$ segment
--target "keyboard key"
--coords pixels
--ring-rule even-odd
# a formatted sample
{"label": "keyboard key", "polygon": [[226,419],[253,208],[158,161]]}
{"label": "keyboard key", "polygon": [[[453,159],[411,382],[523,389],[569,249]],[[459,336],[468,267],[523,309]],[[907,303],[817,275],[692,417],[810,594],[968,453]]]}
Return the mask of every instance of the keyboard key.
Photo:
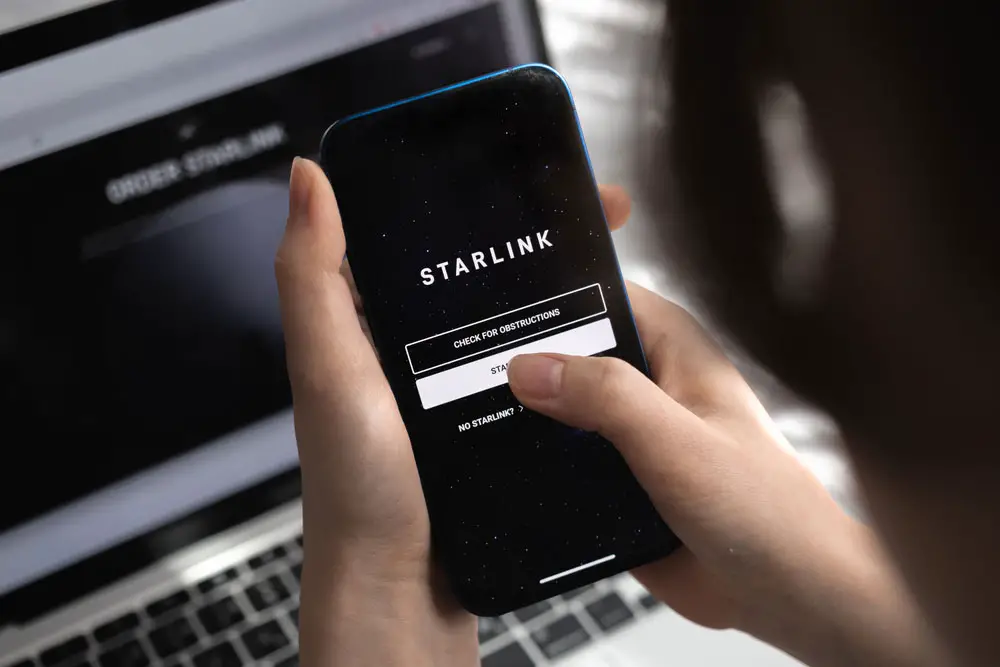
{"label": "keyboard key", "polygon": [[481,667],[534,667],[534,663],[521,646],[516,642],[509,645],[497,652],[483,658],[481,662]]}
{"label": "keyboard key", "polygon": [[233,646],[228,642],[224,642],[197,655],[193,659],[193,663],[194,667],[242,667],[243,663]]}
{"label": "keyboard key", "polygon": [[543,628],[532,633],[532,638],[549,660],[554,660],[576,649],[590,641],[591,637],[574,616],[567,616],[556,621]]}
{"label": "keyboard key", "polygon": [[632,619],[634,615],[617,593],[611,593],[586,606],[586,610],[599,626],[606,631],[611,630]]}
{"label": "keyboard key", "polygon": [[297,605],[288,611],[288,615],[295,627],[298,628],[299,626],[299,613],[300,609],[299,605]]}
{"label": "keyboard key", "polygon": [[84,636],[77,636],[43,651],[40,655],[40,662],[45,667],[54,667],[61,663],[70,662],[73,658],[82,662],[90,644]]}
{"label": "keyboard key", "polygon": [[244,614],[232,597],[227,597],[202,607],[197,613],[198,618],[207,632],[212,636],[244,620]]}
{"label": "keyboard key", "polygon": [[247,561],[252,570],[257,570],[270,564],[279,561],[287,555],[286,548],[279,546],[267,551],[259,554]]}
{"label": "keyboard key", "polygon": [[96,628],[93,632],[94,637],[98,642],[103,643],[108,641],[124,633],[138,628],[140,624],[140,620],[137,614],[133,613],[129,613],[106,623]]}
{"label": "keyboard key", "polygon": [[276,621],[273,620],[242,633],[243,642],[254,659],[258,660],[279,650],[289,645],[290,641]]}
{"label": "keyboard key", "polygon": [[514,612],[515,617],[522,622],[527,622],[537,617],[551,609],[551,603],[546,600],[521,609]]}
{"label": "keyboard key", "polygon": [[478,638],[480,645],[503,634],[508,630],[507,626],[501,618],[495,617],[484,617],[479,619],[478,626]]}
{"label": "keyboard key", "polygon": [[177,592],[153,602],[147,606],[146,611],[149,616],[155,619],[181,608],[191,600],[190,594],[185,589]]}
{"label": "keyboard key", "polygon": [[258,612],[274,606],[290,597],[290,593],[278,576],[273,576],[268,579],[257,583],[251,586],[245,591],[248,598],[253,606]]}
{"label": "keyboard key", "polygon": [[200,582],[197,587],[201,593],[208,593],[222,585],[238,578],[239,574],[235,568],[230,568],[211,577]]}
{"label": "keyboard key", "polygon": [[149,635],[150,641],[158,656],[165,659],[198,643],[198,635],[187,618],[181,617],[171,622],[156,628]]}
{"label": "keyboard key", "polygon": [[565,600],[571,600],[576,598],[594,589],[592,586],[585,586],[563,594],[560,596]]}
{"label": "keyboard key", "polygon": [[299,659],[298,655],[287,658],[279,663],[274,667],[299,667]]}
{"label": "keyboard key", "polygon": [[661,606],[661,602],[651,595],[652,594],[645,593],[639,600],[640,605],[645,609],[649,610],[654,609]]}
{"label": "keyboard key", "polygon": [[132,640],[118,647],[104,653],[99,658],[100,667],[148,667],[151,663],[150,659],[138,641]]}

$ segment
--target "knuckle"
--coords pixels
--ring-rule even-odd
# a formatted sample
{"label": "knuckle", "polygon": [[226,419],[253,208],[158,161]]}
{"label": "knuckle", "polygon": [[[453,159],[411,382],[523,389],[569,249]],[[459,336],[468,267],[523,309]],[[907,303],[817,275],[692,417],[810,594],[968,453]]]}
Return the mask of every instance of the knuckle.
{"label": "knuckle", "polygon": [[332,276],[343,282],[342,277],[338,272],[316,261],[316,257],[307,251],[298,240],[290,241],[286,239],[281,245],[275,255],[273,264],[274,268],[274,273],[279,289],[282,293],[312,285],[318,286],[324,284],[328,276]]}
{"label": "knuckle", "polygon": [[317,366],[311,366],[294,374],[293,385],[297,407],[314,415],[321,415],[323,423],[333,422],[338,424],[338,429],[365,443],[381,442],[389,438],[398,436],[397,426],[400,421],[395,399],[387,387],[380,382],[355,378],[350,382],[337,374],[328,372]]}
{"label": "knuckle", "polygon": [[274,269],[275,277],[280,288],[285,286],[294,281],[296,272],[296,264],[293,260],[287,244],[283,243],[276,253],[274,261]]}
{"label": "knuckle", "polygon": [[584,390],[590,394],[586,407],[595,430],[604,430],[616,423],[623,406],[626,406],[629,385],[634,369],[625,361],[615,358],[602,358],[596,360],[596,374],[585,382]]}
{"label": "knuckle", "polygon": [[616,358],[609,357],[600,359],[600,375],[597,384],[601,387],[607,398],[614,398],[619,397],[626,386],[634,371],[633,367],[623,360]]}
{"label": "knuckle", "polygon": [[394,441],[401,436],[399,425],[401,421],[399,417],[398,408],[391,393],[382,391],[372,392],[368,400],[353,402],[356,407],[355,416],[355,421],[356,432],[363,442],[373,443],[378,442]]}

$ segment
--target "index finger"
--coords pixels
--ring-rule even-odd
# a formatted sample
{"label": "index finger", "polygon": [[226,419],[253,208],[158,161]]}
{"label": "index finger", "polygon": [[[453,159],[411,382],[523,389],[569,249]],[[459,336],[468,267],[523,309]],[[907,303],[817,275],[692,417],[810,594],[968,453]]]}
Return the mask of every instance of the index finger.
{"label": "index finger", "polygon": [[694,317],[683,308],[638,285],[628,283],[628,291],[636,322],[653,377],[659,386],[680,404],[702,417],[718,412],[720,408],[746,408],[748,400],[757,400],[740,373],[723,351]]}
{"label": "index finger", "polygon": [[624,227],[627,223],[631,214],[632,202],[628,193],[623,187],[615,185],[600,185],[599,190],[607,222],[612,231],[616,231]]}

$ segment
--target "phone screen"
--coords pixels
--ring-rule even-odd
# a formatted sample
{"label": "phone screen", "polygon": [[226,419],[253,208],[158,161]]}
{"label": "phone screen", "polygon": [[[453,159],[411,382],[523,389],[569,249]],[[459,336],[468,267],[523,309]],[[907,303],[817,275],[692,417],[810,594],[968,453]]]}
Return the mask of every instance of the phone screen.
{"label": "phone screen", "polygon": [[435,546],[462,604],[481,615],[509,611],[666,555],[678,544],[613,446],[597,435],[569,428],[522,407],[507,386],[506,365],[515,355],[538,352],[617,356],[644,370],[645,362],[568,87],[552,69],[536,66],[518,69],[336,124],[326,135],[322,161],[336,192],[344,221],[348,253],[377,349],[412,442],[430,515]]}

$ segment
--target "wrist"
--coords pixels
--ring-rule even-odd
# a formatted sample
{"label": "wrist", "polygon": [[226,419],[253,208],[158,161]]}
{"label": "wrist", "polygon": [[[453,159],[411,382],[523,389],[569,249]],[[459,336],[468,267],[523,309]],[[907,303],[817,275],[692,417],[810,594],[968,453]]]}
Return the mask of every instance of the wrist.
{"label": "wrist", "polygon": [[475,619],[457,606],[428,560],[420,567],[414,563],[386,559],[379,550],[341,546],[321,549],[317,546],[306,549],[302,578],[300,618],[300,647],[302,664],[308,667],[333,664],[370,665],[449,665],[472,666],[478,662],[478,648]]}
{"label": "wrist", "polygon": [[942,650],[877,539],[869,529],[845,515],[839,531],[831,531],[831,538],[817,545],[814,552],[785,567],[777,603],[771,608],[747,615],[741,629],[788,652],[813,667],[851,664],[860,667],[888,665],[911,667],[948,665]]}

